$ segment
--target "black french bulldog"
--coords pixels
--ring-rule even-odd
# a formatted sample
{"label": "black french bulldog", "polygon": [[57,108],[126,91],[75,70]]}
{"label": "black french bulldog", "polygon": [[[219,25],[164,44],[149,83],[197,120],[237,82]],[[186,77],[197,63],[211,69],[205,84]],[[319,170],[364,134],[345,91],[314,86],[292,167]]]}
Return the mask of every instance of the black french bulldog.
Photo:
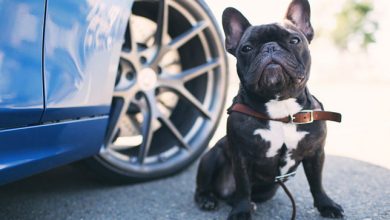
{"label": "black french bulldog", "polygon": [[[314,201],[314,205],[324,217],[338,218],[343,217],[343,209],[328,196],[322,186],[322,171],[324,160],[324,147],[326,135],[326,124],[322,121],[316,121],[306,124],[297,124],[258,119],[239,112],[233,112],[228,116],[227,127],[227,135],[220,140],[201,160],[198,170],[195,200],[201,209],[206,210],[217,209],[218,199],[223,199],[233,206],[228,219],[251,219],[252,202],[262,202],[271,198],[279,188],[275,181],[275,177],[295,171],[298,165],[302,162]],[[226,38],[225,46],[227,51],[237,58],[237,72],[241,82],[239,91],[232,104],[241,103],[272,118],[280,118],[292,115],[305,109],[318,110],[323,110],[322,104],[310,94],[306,84],[309,78],[311,58],[308,46],[313,38],[314,32],[310,22],[310,6],[307,0],[293,0],[289,6],[283,23],[275,23],[256,26],[252,26],[240,12],[233,8],[227,8],[223,13],[223,26]]]}

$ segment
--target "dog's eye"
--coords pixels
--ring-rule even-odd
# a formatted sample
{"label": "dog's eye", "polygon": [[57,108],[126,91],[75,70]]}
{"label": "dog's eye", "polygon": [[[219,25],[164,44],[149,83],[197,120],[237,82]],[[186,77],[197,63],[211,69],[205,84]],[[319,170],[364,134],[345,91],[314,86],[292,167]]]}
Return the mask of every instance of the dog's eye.
{"label": "dog's eye", "polygon": [[242,47],[241,50],[242,52],[246,53],[252,50],[252,47],[248,45],[246,45]]}
{"label": "dog's eye", "polygon": [[301,39],[300,41],[300,38],[296,37],[293,37],[291,38],[289,43],[292,44],[296,44],[300,43]]}

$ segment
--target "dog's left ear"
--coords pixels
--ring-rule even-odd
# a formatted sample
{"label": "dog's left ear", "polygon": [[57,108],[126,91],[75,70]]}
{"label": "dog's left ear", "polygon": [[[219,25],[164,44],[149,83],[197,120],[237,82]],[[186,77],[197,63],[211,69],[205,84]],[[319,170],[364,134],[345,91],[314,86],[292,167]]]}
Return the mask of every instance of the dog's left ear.
{"label": "dog's left ear", "polygon": [[290,21],[302,31],[302,32],[306,37],[309,43],[310,43],[314,36],[314,31],[311,24],[310,19],[310,13],[311,15],[310,6],[308,0],[293,0],[290,4],[286,13],[285,18],[286,19]]}

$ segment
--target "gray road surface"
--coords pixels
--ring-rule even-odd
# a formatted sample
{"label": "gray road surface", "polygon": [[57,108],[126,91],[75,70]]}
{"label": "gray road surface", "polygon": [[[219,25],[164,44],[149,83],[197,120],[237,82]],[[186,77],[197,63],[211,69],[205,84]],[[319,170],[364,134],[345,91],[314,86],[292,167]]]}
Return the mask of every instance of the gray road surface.
{"label": "gray road surface", "polygon": [[[196,165],[193,166],[176,176],[146,183],[124,186],[111,186],[99,183],[87,177],[85,173],[71,166],[67,166],[8,185],[0,187],[0,219],[41,219],[132,219],[153,220],[157,219],[184,220],[225,219],[230,210],[229,206],[223,203],[217,212],[203,212],[197,209],[193,201],[194,184]],[[327,158],[324,174],[324,184],[329,194],[344,207],[347,219],[371,220],[382,219],[390,220],[390,170],[354,160],[340,157],[331,156]],[[297,219],[320,219],[319,214],[312,206],[312,201],[302,168],[294,179],[286,183],[295,196],[298,209]],[[290,202],[285,194],[280,189],[278,194],[271,200],[258,206],[254,219],[289,219],[291,212]]]}

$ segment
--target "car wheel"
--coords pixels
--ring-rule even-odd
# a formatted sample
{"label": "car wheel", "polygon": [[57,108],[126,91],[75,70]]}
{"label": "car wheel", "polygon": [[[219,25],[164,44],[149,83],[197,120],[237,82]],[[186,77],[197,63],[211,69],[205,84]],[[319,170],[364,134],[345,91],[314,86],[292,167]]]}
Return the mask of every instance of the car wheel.
{"label": "car wheel", "polygon": [[189,165],[198,158],[205,149],[215,130],[221,116],[226,95],[227,81],[227,59],[224,51],[218,26],[209,10],[203,1],[181,1],[161,0],[159,1],[135,1],[126,32],[115,85],[107,135],[103,146],[99,154],[87,162],[90,166],[112,180],[129,181],[142,181],[162,177],[176,173]]}

